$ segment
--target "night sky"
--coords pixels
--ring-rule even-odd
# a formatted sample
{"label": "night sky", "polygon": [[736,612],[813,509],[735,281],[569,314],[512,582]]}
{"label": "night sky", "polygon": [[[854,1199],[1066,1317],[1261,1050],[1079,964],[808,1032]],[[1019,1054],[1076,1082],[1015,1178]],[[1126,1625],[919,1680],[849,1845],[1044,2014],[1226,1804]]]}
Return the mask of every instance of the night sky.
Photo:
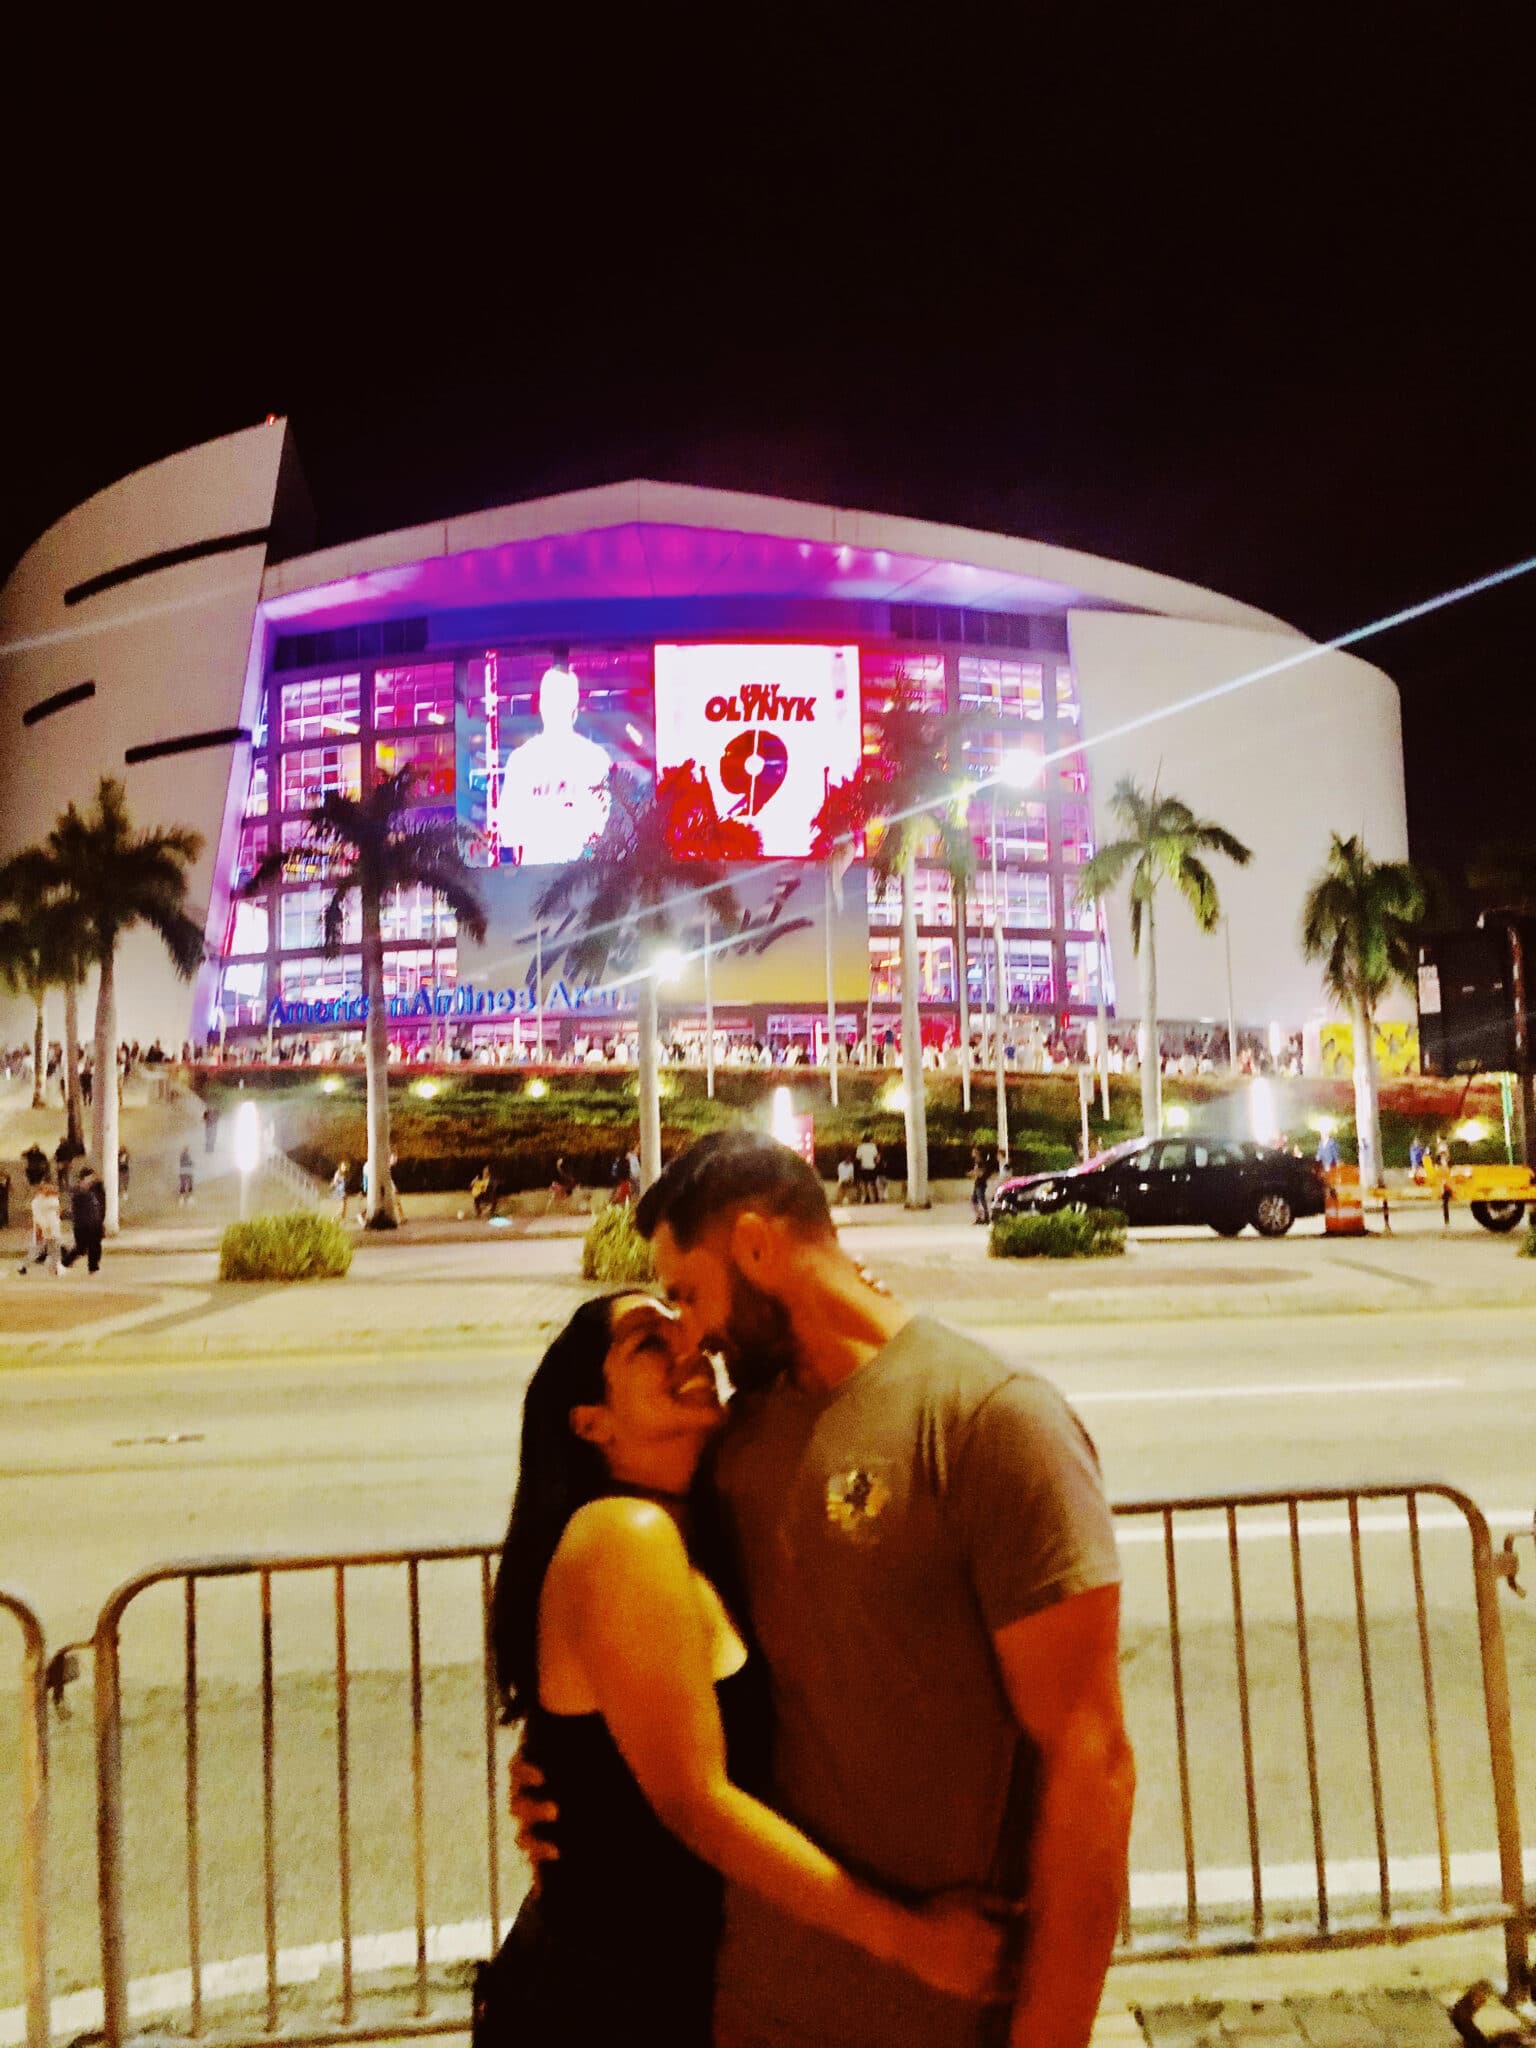
{"label": "night sky", "polygon": [[[291,417],[325,541],[632,474],[796,495],[965,523],[1092,550],[1216,587],[1326,636],[1536,552],[1531,13],[1522,7],[1424,11],[1421,41],[1412,10],[1287,9],[1284,45],[1261,42],[1246,9],[1023,10],[1014,41],[973,17],[935,18],[903,47],[894,14],[791,32],[789,16],[739,12],[715,49],[626,49],[593,27],[566,52],[457,46],[329,60],[271,34],[230,79],[218,68],[196,89],[128,52],[99,62],[62,148],[49,95],[5,135],[8,392],[0,567],[73,502],[143,462],[278,411]],[[1402,685],[1414,854],[1454,872],[1481,839],[1536,835],[1529,805],[1536,732],[1536,578],[1361,648]]]}

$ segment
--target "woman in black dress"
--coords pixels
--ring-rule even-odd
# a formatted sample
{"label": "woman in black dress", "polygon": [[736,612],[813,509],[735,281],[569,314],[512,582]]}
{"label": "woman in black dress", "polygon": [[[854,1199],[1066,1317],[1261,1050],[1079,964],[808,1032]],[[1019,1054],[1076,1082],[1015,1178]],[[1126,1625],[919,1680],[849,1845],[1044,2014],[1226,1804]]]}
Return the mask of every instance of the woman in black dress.
{"label": "woman in black dress", "polygon": [[520,1478],[495,1591],[494,1649],[508,1717],[525,1721],[524,1746],[560,1810],[560,1851],[476,1989],[476,2038],[522,2048],[648,2038],[679,2048],[707,2048],[723,1877],[758,1890],[785,1910],[907,1968],[934,1987],[975,1999],[992,1990],[1002,1945],[1000,1928],[972,1907],[945,1900],[908,1908],[858,1882],[750,1792],[766,1761],[766,1686],[694,1530],[687,1497],[702,1453],[724,1416],[709,1361],[682,1353],[674,1314],[649,1295],[626,1292],[584,1304],[547,1352],[525,1395]]}

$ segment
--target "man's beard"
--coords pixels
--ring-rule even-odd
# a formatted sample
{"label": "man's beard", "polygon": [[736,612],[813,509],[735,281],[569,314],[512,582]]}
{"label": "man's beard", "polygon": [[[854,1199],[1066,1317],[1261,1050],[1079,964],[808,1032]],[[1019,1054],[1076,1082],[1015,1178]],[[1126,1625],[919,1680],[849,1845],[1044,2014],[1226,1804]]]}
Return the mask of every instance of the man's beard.
{"label": "man's beard", "polygon": [[790,1314],[784,1303],[755,1285],[734,1264],[729,1268],[730,1300],[726,1324],[718,1338],[729,1377],[737,1391],[752,1392],[765,1389],[796,1364],[797,1353]]}

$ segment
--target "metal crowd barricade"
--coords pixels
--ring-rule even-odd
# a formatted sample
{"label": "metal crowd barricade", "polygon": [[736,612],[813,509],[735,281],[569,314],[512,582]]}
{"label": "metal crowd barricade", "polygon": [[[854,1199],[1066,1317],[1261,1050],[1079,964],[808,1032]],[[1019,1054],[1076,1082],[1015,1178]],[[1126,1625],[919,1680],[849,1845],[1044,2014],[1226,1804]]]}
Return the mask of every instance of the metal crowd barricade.
{"label": "metal crowd barricade", "polygon": [[[180,1588],[181,1711],[185,1765],[180,1827],[183,1843],[189,2032],[194,2040],[206,2035],[205,1833],[201,1780],[204,1757],[201,1610],[213,1581],[253,1581],[257,1598],[261,1769],[260,1773],[261,2027],[254,2032],[220,2027],[220,2043],[260,2043],[280,2033],[286,2045],[464,2031],[468,2007],[433,2011],[429,1986],[428,1757],[424,1705],[428,1669],[422,1650],[422,1580],[437,1567],[459,1565],[477,1574],[480,1651],[475,1743],[483,1749],[485,1934],[493,1947],[502,1929],[497,1766],[498,1706],[491,1663],[489,1626],[494,1550],[457,1546],[343,1555],[210,1558],[161,1565],[126,1582],[102,1609],[94,1639],[99,1904],[105,2043],[120,2048],[128,2033],[129,1956],[124,1926],[129,1874],[125,1867],[123,1623],[137,1602],[156,1586]],[[335,2019],[315,2027],[283,2020],[278,1900],[284,1871],[278,1820],[279,1691],[274,1643],[274,1608],[283,1595],[305,1580],[323,1582],[329,1613],[328,1663],[334,1686],[333,1828],[337,1941],[330,1945],[339,1974]],[[404,1684],[410,1716],[402,1770],[408,1771],[414,1960],[413,2013],[373,2026],[359,2009],[358,1950],[377,1940],[354,1926],[357,1773],[354,1767],[354,1690],[360,1679],[351,1644],[356,1633],[355,1588],[367,1574],[402,1574],[405,1598]],[[239,1813],[222,1813],[218,1842],[239,1829]],[[364,1789],[376,1785],[384,1765],[369,1756]]]}
{"label": "metal crowd barricade", "polygon": [[48,2048],[50,2020],[47,1938],[48,1755],[46,1709],[47,1654],[43,1628],[32,1607],[18,1594],[0,1586],[0,1609],[14,1618],[21,1632],[22,1650],[20,1681],[20,1796],[18,1821],[21,1955],[25,2002],[27,2048]]}
{"label": "metal crowd barricade", "polygon": [[[1459,1490],[1430,1483],[1243,1493],[1127,1503],[1115,1509],[1124,1565],[1127,1699],[1138,1756],[1138,1828],[1149,1796],[1164,1850],[1177,1841],[1172,1868],[1147,1869],[1134,1839],[1118,1953],[1121,1960],[1346,1946],[1502,1925],[1511,1995],[1529,1992],[1529,1933],[1499,1583],[1508,1573],[1495,1556],[1484,1514]],[[1446,1724],[1459,1739],[1450,1761],[1465,1772],[1467,1717],[1480,1705],[1489,1767],[1478,1797],[1491,1800],[1497,1871],[1484,1851],[1453,1856],[1452,1822],[1470,1826],[1458,1805],[1448,1814]],[[1437,1609],[1426,1593],[1425,1535],[1447,1531],[1469,1542],[1475,1658],[1464,1581]],[[1372,1615],[1365,1539],[1407,1538],[1398,1609]],[[1433,1835],[1432,1851],[1401,1854],[1401,1815],[1411,1807],[1420,1842]],[[1202,1864],[1203,1831],[1224,1836],[1229,1868]],[[1266,1571],[1269,1599],[1257,1624],[1244,1589]],[[1267,1831],[1288,1832],[1294,1860],[1272,1866]],[[1385,1694],[1376,1656],[1384,1635],[1397,1658]],[[1332,1838],[1353,1831],[1360,1856],[1330,1859]],[[1465,1638],[1455,1658],[1433,1640],[1459,1627]],[[1340,1911],[1341,1890],[1370,1900],[1364,1911]],[[1150,1682],[1160,1636],[1163,1683]]]}

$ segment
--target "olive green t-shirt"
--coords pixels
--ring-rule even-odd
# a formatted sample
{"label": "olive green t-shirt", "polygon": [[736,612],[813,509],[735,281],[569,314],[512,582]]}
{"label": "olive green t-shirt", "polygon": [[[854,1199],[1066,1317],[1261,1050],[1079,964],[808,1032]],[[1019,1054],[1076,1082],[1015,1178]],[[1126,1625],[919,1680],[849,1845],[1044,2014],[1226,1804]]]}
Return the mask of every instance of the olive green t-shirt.
{"label": "olive green t-shirt", "polygon": [[[1031,1761],[1001,1684],[990,1640],[996,1631],[1063,1598],[1119,1580],[1113,1530],[1091,1440],[1060,1394],[1036,1373],[1012,1370],[978,1344],[933,1320],[915,1317],[861,1370],[830,1392],[806,1392],[787,1379],[735,1402],[713,1474],[753,1633],[768,1665],[775,1720],[770,1802],[854,1873],[899,1895],[1019,1882],[1032,1825]],[[718,1970],[717,2034],[733,2048],[962,2048],[980,2038],[982,2013],[781,1914],[746,1889],[730,1887]]]}

